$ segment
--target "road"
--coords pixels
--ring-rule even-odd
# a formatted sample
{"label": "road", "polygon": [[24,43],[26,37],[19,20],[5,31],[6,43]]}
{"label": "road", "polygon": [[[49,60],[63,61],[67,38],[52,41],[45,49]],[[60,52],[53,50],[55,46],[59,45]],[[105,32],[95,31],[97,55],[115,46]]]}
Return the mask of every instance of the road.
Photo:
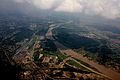
{"label": "road", "polygon": [[[89,59],[84,57],[80,54],[77,53],[70,49],[61,49],[65,47],[66,48],[65,46],[58,42],[55,42],[56,46],[57,46],[61,53],[66,54],[67,54],[67,55],[82,61],[92,66],[102,73],[107,76],[113,80],[120,80],[120,73],[118,73],[112,70],[107,68],[104,66],[89,60]],[[60,46],[60,47],[59,48],[59,46]]]}
{"label": "road", "polygon": [[61,26],[62,25],[68,24],[72,22],[73,21],[67,21],[69,22],[61,23],[60,23],[56,25],[50,25],[48,30],[45,36],[49,39],[54,40],[52,30],[53,30]]}
{"label": "road", "polygon": [[[32,37],[28,42],[25,41],[21,48],[20,48],[15,52],[17,53],[13,55],[13,58],[17,56],[18,55],[22,55],[22,53],[20,52],[24,51],[28,51],[28,47],[30,44],[31,43],[32,43],[33,38],[35,35],[34,33]],[[33,53],[33,49],[30,53],[31,56]]]}

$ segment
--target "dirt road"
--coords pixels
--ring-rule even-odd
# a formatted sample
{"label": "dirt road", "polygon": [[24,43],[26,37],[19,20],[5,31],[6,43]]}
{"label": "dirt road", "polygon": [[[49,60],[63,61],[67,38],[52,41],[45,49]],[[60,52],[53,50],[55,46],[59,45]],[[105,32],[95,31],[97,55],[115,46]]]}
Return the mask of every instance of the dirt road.
{"label": "dirt road", "polygon": [[109,77],[113,80],[120,80],[120,73],[118,73],[105,67],[94,62],[89,60],[81,55],[71,50],[62,50],[62,52],[68,55],[70,55],[70,56],[80,60],[94,67],[102,73]]}
{"label": "dirt road", "polygon": [[[56,46],[58,47],[61,53],[63,53],[66,54],[74,58],[78,59],[92,66],[101,72],[101,73],[105,74],[107,76],[113,80],[120,80],[120,73],[118,73],[110,69],[109,69],[102,65],[95,63],[95,62],[89,60],[81,55],[81,54],[79,54],[70,49],[67,49],[65,50],[65,49],[61,49],[61,47],[64,48],[64,47],[66,48],[64,45],[61,44],[59,42],[55,42]],[[63,46],[63,47],[62,46]]]}

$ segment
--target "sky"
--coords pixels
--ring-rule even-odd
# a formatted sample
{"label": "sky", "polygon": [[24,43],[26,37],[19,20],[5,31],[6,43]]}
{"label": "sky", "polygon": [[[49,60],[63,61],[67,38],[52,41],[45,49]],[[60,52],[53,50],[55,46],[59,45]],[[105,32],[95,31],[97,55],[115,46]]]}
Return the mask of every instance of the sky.
{"label": "sky", "polygon": [[[10,7],[12,8],[14,8],[15,6],[20,7],[22,6],[15,5],[15,4],[19,4],[23,6],[20,10],[22,10],[23,7],[23,9],[25,8],[29,11],[35,8],[36,8],[40,10],[50,10],[54,12],[62,12],[77,13],[81,14],[90,15],[100,16],[104,17],[108,19],[113,19],[120,18],[120,0],[0,0],[0,5],[6,5],[7,6],[2,6],[4,10],[5,9],[8,9],[8,11]],[[13,7],[11,6],[9,7],[8,5],[10,5],[10,1],[12,3],[14,3],[14,6]],[[34,8],[32,8],[33,6]],[[7,8],[4,8],[5,7]]]}

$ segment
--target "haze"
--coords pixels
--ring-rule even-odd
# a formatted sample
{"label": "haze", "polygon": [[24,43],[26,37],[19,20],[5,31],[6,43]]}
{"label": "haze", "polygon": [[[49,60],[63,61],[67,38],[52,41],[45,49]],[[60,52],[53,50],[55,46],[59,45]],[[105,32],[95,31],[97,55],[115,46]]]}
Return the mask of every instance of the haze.
{"label": "haze", "polygon": [[88,15],[93,16],[99,16],[109,19],[115,19],[120,17],[120,0],[0,0],[0,8],[1,12],[0,13],[4,11],[5,13],[6,11],[6,13],[11,11],[12,12],[16,11],[18,12],[25,13],[29,14],[30,12],[34,12],[36,8],[38,12],[39,11],[44,10],[49,10],[53,12],[63,12],[76,13]]}

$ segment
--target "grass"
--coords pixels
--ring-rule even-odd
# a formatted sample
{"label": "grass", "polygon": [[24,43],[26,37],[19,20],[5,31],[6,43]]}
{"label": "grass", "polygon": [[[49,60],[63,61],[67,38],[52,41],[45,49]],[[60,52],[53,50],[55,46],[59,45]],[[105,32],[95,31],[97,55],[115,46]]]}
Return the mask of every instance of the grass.
{"label": "grass", "polygon": [[38,51],[34,52],[34,53],[33,57],[34,61],[38,61],[39,59],[40,52]]}
{"label": "grass", "polygon": [[95,68],[88,64],[80,60],[76,59],[74,60],[76,60],[82,64],[94,70],[94,71],[101,72],[99,71]]}
{"label": "grass", "polygon": [[46,51],[43,53],[46,55],[50,55],[57,56],[59,61],[61,62],[65,59],[69,57],[68,56],[60,53],[59,51],[51,51],[53,52],[48,51],[50,52]]}
{"label": "grass", "polygon": [[61,60],[61,62],[65,59],[69,57],[67,55],[59,54],[57,56],[60,62]]}
{"label": "grass", "polygon": [[80,69],[86,71],[90,71],[79,64],[72,60],[68,60],[70,61],[67,61],[67,63],[76,67]]}

